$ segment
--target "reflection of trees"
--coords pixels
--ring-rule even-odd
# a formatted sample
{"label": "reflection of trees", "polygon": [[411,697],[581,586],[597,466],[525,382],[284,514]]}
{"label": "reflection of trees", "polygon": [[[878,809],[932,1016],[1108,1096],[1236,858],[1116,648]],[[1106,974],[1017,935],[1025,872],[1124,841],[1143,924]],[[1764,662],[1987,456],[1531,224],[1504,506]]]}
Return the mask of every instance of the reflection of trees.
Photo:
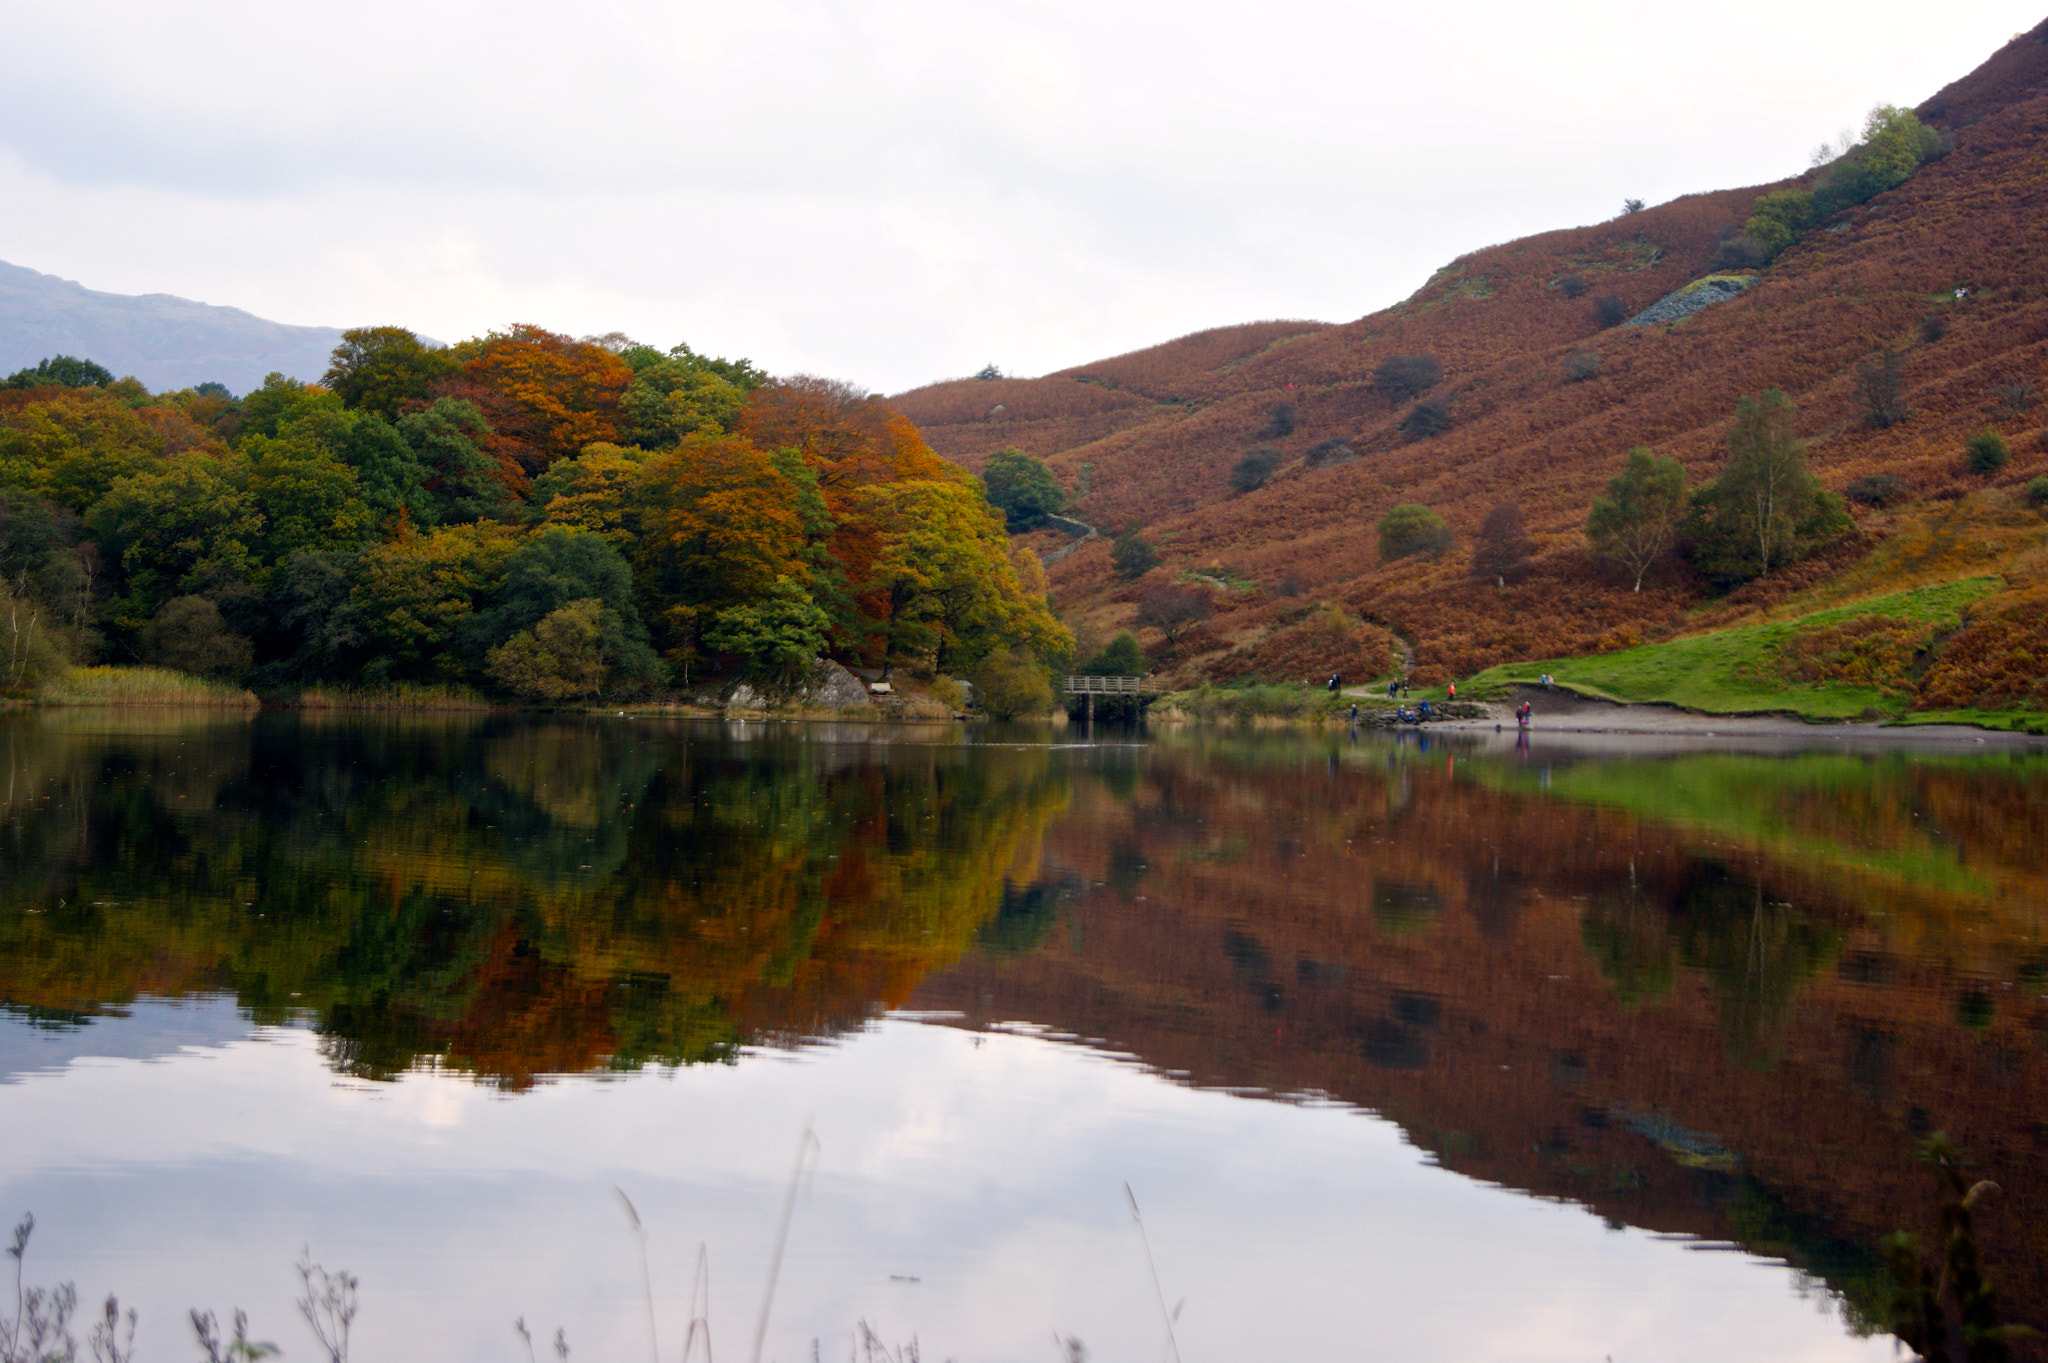
{"label": "reflection of trees", "polygon": [[1067,799],[1065,779],[1043,750],[875,749],[876,757],[793,741],[733,747],[611,725],[466,721],[418,726],[262,720],[198,734],[62,735],[30,720],[0,726],[0,761],[20,791],[3,812],[8,874],[0,886],[0,998],[29,1007],[89,1009],[142,994],[230,988],[259,1018],[311,1012],[337,1065],[377,1077],[429,1060],[517,1084],[544,1072],[726,1058],[750,1038],[812,1035],[850,1025],[903,998],[923,973],[963,952],[1004,905],[1005,884],[1031,883],[1045,825]]}
{"label": "reflection of trees", "polygon": [[1756,1068],[1769,1068],[1781,1057],[1802,986],[1832,960],[1840,942],[1840,931],[1809,919],[1791,904],[1768,898],[1761,883],[1743,880],[1718,863],[1702,862],[1683,906],[1681,929],[1685,962],[1708,975],[1720,1000],[1722,1027],[1730,1058]]}
{"label": "reflection of trees", "polygon": [[1666,997],[1675,985],[1679,951],[1672,937],[1667,913],[1638,881],[1632,864],[1625,884],[1592,895],[1581,921],[1581,937],[1588,951],[1625,1006],[1636,1007],[1647,999]]}

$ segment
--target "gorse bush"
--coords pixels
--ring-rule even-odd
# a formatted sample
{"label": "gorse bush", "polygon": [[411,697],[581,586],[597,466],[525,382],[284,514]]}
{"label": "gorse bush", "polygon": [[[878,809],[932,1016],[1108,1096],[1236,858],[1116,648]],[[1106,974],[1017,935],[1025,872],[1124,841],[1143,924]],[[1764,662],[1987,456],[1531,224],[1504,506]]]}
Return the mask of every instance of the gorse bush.
{"label": "gorse bush", "polygon": [[1972,472],[1987,476],[1997,473],[2009,462],[2010,454],[2007,444],[2002,435],[1995,430],[1988,429],[1969,439],[1965,448],[1966,463]]}
{"label": "gorse bush", "polygon": [[1283,460],[1280,451],[1269,445],[1262,445],[1247,452],[1233,467],[1229,479],[1232,489],[1240,493],[1252,492],[1265,484]]}

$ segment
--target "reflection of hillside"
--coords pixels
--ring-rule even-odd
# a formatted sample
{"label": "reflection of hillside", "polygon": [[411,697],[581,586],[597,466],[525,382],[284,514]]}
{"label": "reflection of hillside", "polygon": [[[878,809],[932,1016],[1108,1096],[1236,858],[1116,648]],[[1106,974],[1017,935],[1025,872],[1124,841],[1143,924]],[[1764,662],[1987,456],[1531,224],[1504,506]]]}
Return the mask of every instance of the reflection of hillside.
{"label": "reflection of hillside", "polygon": [[[1389,1115],[1445,1165],[1479,1178],[1582,1202],[1614,1220],[1784,1253],[1866,1302],[1876,1239],[1902,1222],[1927,1222],[1927,1182],[1910,1157],[1920,1134],[1946,1128],[2006,1190],[1981,1224],[2014,1314],[2048,1318],[2048,1188],[2039,1165],[2048,1144],[2048,1013],[2039,1000],[2038,904],[1999,903],[1992,887],[2040,883],[2044,850],[2017,836],[2042,790],[2038,773],[1961,767],[1835,780],[1799,810],[1800,836],[1820,849],[1827,826],[1875,854],[1894,828],[1950,846],[1970,875],[1928,886],[1873,872],[1839,881],[1840,845],[1803,857],[1794,842],[1732,837],[1733,814],[1709,838],[1633,811],[1521,791],[1518,778],[1389,747],[1272,746],[1241,752],[1205,739],[1185,753],[1162,747],[1084,786],[1047,841],[1048,884],[1070,887],[1037,952],[977,955],[919,988],[917,1007],[960,1010],[970,1026],[1017,1019],[1092,1038],[1201,1085],[1330,1095]],[[1740,798],[1774,807],[1783,794],[1759,765]]]}
{"label": "reflection of hillside", "polygon": [[840,748],[789,741],[730,745],[703,731],[483,721],[402,725],[267,720],[172,733],[65,732],[26,717],[0,726],[7,874],[0,886],[0,999],[25,1007],[83,1011],[149,994],[229,990],[259,1017],[312,1014],[337,1064],[372,1077],[431,1061],[518,1086],[543,1073],[724,1058],[750,1040],[830,1035],[904,999],[924,972],[958,957],[1001,906],[1004,883],[1034,879],[1041,830],[1067,796],[1048,752],[1017,750],[969,759],[960,748]]}

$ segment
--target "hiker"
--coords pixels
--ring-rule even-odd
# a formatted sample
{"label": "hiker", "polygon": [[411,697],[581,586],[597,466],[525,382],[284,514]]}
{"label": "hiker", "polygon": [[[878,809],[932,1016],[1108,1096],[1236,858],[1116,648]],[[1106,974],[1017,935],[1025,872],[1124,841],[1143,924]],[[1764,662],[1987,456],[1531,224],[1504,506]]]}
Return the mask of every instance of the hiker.
{"label": "hiker", "polygon": [[1456,689],[1455,680],[1447,684],[1447,702],[1454,702],[1456,698]]}
{"label": "hiker", "polygon": [[1340,684],[1340,675],[1334,671],[1329,677],[1327,682],[1326,687],[1329,692],[1334,694],[1339,690]]}
{"label": "hiker", "polygon": [[1532,714],[1532,706],[1526,699],[1519,708],[1517,714],[1519,726],[1524,729],[1528,728],[1531,722]]}
{"label": "hiker", "polygon": [[1414,718],[1406,705],[1404,704],[1398,707],[1396,717],[1398,723],[1411,723],[1415,722]]}
{"label": "hiker", "polygon": [[1355,702],[1350,706],[1349,715],[1349,721],[1352,726],[1356,727],[1359,717],[1359,707]]}
{"label": "hiker", "polygon": [[1419,702],[1418,713],[1418,722],[1430,719],[1432,715],[1432,708],[1429,700],[1425,699]]}
{"label": "hiker", "polygon": [[1396,698],[1401,685],[1400,680],[1397,678],[1389,681],[1387,688],[1387,694],[1390,699]]}

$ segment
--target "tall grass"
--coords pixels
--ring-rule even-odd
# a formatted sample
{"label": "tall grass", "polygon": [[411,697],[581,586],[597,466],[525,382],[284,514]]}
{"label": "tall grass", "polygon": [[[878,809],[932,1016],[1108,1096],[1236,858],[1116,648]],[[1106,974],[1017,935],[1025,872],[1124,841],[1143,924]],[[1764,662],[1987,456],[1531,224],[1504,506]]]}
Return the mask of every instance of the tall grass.
{"label": "tall grass", "polygon": [[36,696],[41,704],[60,706],[195,706],[225,708],[254,708],[260,703],[251,692],[236,686],[162,668],[114,666],[75,667],[43,684]]}
{"label": "tall grass", "polygon": [[1262,720],[1324,720],[1346,710],[1354,698],[1334,695],[1322,689],[1287,686],[1218,687],[1205,685],[1193,690],[1171,693],[1155,706],[1154,716],[1163,719],[1184,716],[1207,720],[1233,720],[1243,722]]}
{"label": "tall grass", "polygon": [[475,711],[499,708],[497,704],[470,687],[453,683],[426,683],[398,682],[371,686],[344,686],[317,684],[300,692],[295,703],[299,709],[324,711],[341,710],[404,711]]}

